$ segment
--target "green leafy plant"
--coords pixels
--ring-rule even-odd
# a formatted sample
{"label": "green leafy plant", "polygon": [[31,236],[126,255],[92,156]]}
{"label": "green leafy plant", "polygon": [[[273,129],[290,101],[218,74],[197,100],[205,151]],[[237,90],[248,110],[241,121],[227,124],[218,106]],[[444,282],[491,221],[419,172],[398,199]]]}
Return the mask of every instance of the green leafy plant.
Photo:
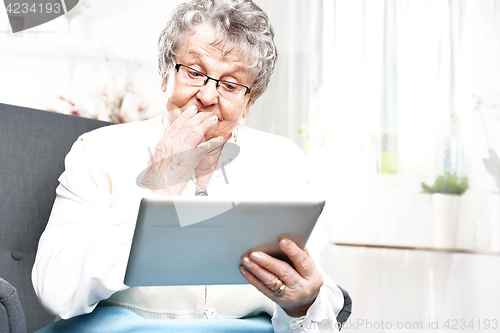
{"label": "green leafy plant", "polygon": [[461,195],[469,188],[469,184],[467,176],[462,177],[458,177],[456,173],[451,174],[450,172],[445,171],[444,175],[441,175],[437,177],[432,187],[422,182],[423,193],[433,194],[436,193],[450,194]]}

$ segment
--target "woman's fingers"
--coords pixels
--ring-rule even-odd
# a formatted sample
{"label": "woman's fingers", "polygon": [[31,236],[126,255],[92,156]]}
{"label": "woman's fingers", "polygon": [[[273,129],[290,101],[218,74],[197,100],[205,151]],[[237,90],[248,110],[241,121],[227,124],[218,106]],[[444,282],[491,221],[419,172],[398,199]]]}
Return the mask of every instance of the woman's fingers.
{"label": "woman's fingers", "polygon": [[259,251],[250,253],[250,258],[246,257],[243,258],[242,262],[246,269],[252,272],[266,287],[270,288],[274,286],[278,278],[284,282],[288,287],[293,289],[298,288],[302,285],[303,279],[289,264],[270,256],[265,253]]}
{"label": "woman's fingers", "polygon": [[306,279],[315,278],[317,274],[317,270],[313,261],[312,258],[293,242],[287,239],[282,239],[279,244],[280,248],[290,259],[294,265],[295,269],[285,262],[274,258],[262,252],[253,252],[250,256],[258,265],[277,276],[287,284],[294,283],[296,282],[296,278],[293,273],[298,273],[302,278]]}
{"label": "woman's fingers", "polygon": [[277,297],[273,291],[270,288],[274,286],[274,282],[271,287],[269,287],[265,284],[258,278],[247,268],[244,266],[240,266],[240,271],[244,277],[248,282],[254,286],[262,293],[266,296],[271,299],[275,299]]}
{"label": "woman's fingers", "polygon": [[[244,266],[254,274],[268,289],[273,287],[276,283],[278,279],[278,275],[273,273],[268,270],[263,268],[265,264],[266,259],[254,260],[247,257],[243,257],[242,261]],[[262,256],[261,252],[254,252],[251,254],[252,258],[257,258],[254,256]],[[287,274],[293,274],[292,268],[289,266],[290,272]],[[284,281],[288,279],[282,279]],[[282,263],[286,264],[287,263],[281,262]]]}
{"label": "woman's fingers", "polygon": [[186,122],[198,113],[198,109],[194,104],[183,111],[181,113],[179,117],[171,124],[169,129],[168,131],[170,134],[175,136],[179,130],[183,127]]}
{"label": "woman's fingers", "polygon": [[[157,144],[155,148],[155,153],[149,163],[151,167],[148,171],[147,176],[148,184],[159,184],[167,188],[167,193],[174,194],[180,194],[191,176],[192,172],[203,158],[209,153],[216,152],[223,145],[223,138],[219,137],[205,142],[205,135],[209,129],[218,124],[218,118],[212,112],[198,112],[198,108],[194,105],[182,111],[179,116],[171,125]],[[156,178],[164,178],[160,181],[155,181]],[[207,172],[211,170],[209,165]]]}
{"label": "woman's fingers", "polygon": [[313,260],[306,252],[299,247],[292,241],[288,239],[282,239],[279,243],[281,250],[289,257],[298,273],[306,279],[311,278],[317,271]]}
{"label": "woman's fingers", "polygon": [[[253,285],[266,296],[280,305],[289,315],[298,316],[304,315],[309,307],[315,300],[323,283],[322,275],[313,267],[317,274],[312,274],[312,279],[306,279],[288,264],[261,252],[254,252],[250,254],[250,258],[246,256],[242,258],[242,264],[240,270],[246,280]],[[279,278],[285,285],[285,289],[281,295],[278,297],[272,289],[275,285]]]}
{"label": "woman's fingers", "polygon": [[209,129],[218,124],[218,117],[208,112],[200,112],[187,121],[179,131],[176,135],[179,135],[180,140],[183,142],[185,148],[188,149],[196,147],[203,139],[205,134]]}
{"label": "woman's fingers", "polygon": [[200,140],[211,127],[215,126],[218,122],[218,117],[210,112],[198,112],[198,108],[193,105],[185,110],[171,125],[168,131],[168,135],[167,136],[169,140],[176,139],[177,143],[182,143],[184,148],[187,149],[194,148],[200,141]]}
{"label": "woman's fingers", "polygon": [[157,143],[156,148],[160,160],[171,156],[173,164],[191,165],[194,167],[203,156],[210,151],[209,146],[203,146],[204,136],[207,131],[218,123],[218,117],[209,112],[198,112],[197,106],[191,106],[184,111],[172,124],[161,140]]}

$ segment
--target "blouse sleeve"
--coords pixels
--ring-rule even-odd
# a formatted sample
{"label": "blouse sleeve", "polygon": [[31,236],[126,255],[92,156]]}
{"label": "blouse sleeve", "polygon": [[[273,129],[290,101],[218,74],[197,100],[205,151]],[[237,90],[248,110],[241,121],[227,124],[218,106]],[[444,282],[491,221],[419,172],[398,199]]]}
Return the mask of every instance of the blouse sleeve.
{"label": "blouse sleeve", "polygon": [[100,300],[107,298],[116,292],[128,288],[123,283],[139,203],[135,202],[121,207],[110,207],[110,196],[98,189],[93,180],[87,162],[83,140],[79,139],[65,158],[65,170],[59,179],[60,184],[56,190],[56,199],[47,226],[40,239],[32,275],[34,289],[41,303],[47,311],[64,319],[91,312]]}

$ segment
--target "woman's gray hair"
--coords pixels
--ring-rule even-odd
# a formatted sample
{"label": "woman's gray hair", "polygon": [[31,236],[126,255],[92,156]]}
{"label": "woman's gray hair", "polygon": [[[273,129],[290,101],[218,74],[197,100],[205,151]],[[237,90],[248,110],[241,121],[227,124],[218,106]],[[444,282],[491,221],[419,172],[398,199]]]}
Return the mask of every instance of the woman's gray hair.
{"label": "woman's gray hair", "polygon": [[177,48],[183,41],[186,35],[194,31],[196,25],[203,24],[210,24],[216,30],[216,38],[211,45],[216,45],[229,43],[233,47],[225,52],[230,53],[234,48],[246,56],[255,79],[252,87],[251,98],[252,103],[263,94],[269,82],[274,69],[277,58],[277,51],[274,41],[274,32],[267,16],[259,7],[250,0],[192,0],[177,7],[160,36],[158,44],[159,52],[159,72],[162,76],[167,75],[173,65]]}

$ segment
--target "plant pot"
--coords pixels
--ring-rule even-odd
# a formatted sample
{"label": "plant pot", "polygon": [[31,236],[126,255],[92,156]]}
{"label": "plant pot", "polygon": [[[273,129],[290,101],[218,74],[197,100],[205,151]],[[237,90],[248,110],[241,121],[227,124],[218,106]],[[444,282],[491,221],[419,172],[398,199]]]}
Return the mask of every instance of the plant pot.
{"label": "plant pot", "polygon": [[458,195],[436,193],[431,195],[432,219],[433,246],[439,248],[456,248],[457,230],[460,196]]}

